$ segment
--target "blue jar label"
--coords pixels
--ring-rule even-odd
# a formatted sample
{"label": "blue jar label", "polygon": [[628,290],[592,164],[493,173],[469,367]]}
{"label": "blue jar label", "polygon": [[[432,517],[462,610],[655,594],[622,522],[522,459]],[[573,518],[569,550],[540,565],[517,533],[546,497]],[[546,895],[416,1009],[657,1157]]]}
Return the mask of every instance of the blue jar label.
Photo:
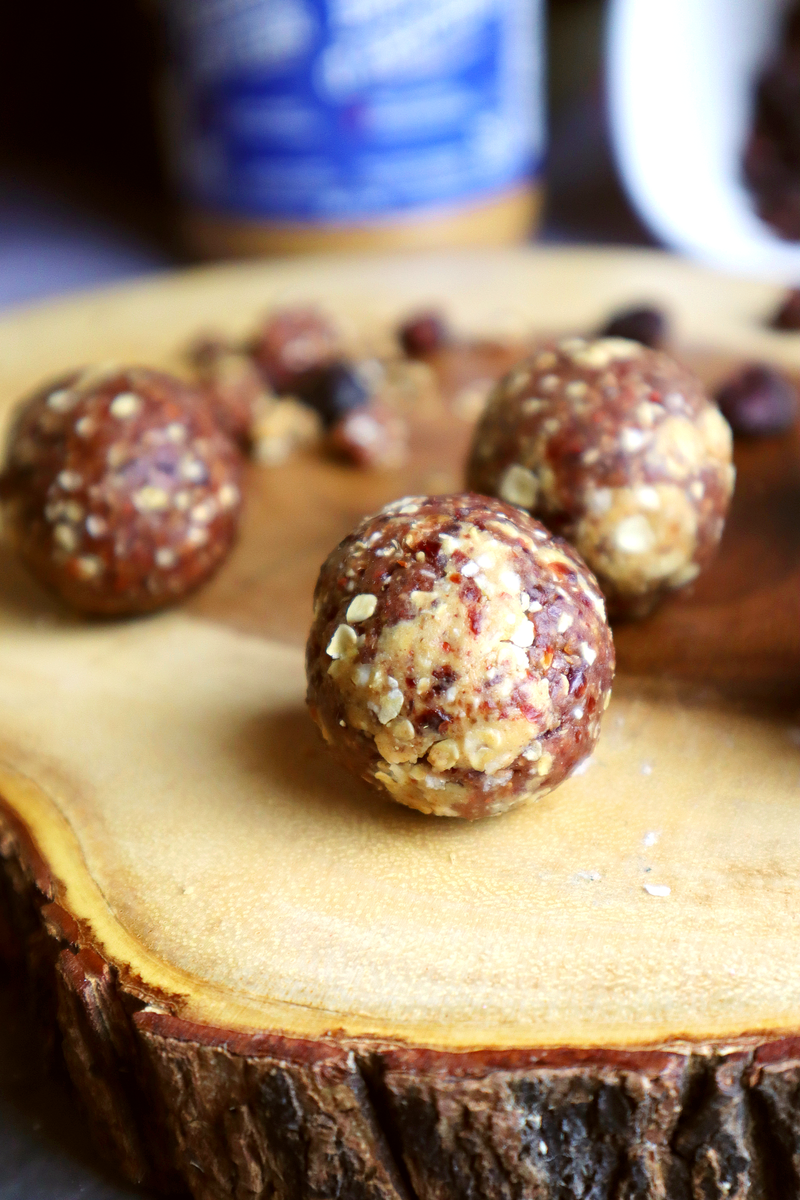
{"label": "blue jar label", "polygon": [[496,192],[529,178],[540,162],[543,139],[539,17],[541,0],[166,0],[173,50],[172,124],[178,178],[188,200],[196,206],[226,214],[279,220],[344,221],[440,205]]}

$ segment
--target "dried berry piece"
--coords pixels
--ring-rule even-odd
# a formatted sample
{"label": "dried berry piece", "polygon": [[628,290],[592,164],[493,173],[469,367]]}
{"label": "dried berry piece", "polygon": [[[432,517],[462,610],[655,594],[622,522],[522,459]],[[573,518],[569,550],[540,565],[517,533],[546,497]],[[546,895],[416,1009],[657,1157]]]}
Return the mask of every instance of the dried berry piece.
{"label": "dried berry piece", "polygon": [[767,364],[754,364],[746,367],[724,383],[716,392],[716,399],[723,414],[736,434],[748,436],[767,436],[783,433],[793,425],[797,410],[797,391],[795,385],[782,373]]}
{"label": "dried berry piece", "polygon": [[329,437],[329,446],[334,453],[361,468],[384,468],[401,466],[406,460],[408,448],[408,430],[406,421],[383,405],[371,404],[350,410],[332,427]]}
{"label": "dried berry piece", "polygon": [[219,337],[205,336],[196,341],[189,349],[189,359],[194,367],[200,384],[222,428],[245,449],[251,444],[253,424],[269,395],[260,372],[252,358],[236,349]]}
{"label": "dried berry piece", "polygon": [[667,339],[668,323],[664,311],[652,306],[638,306],[618,312],[612,316],[599,335],[603,337],[619,337],[635,341],[650,348],[659,349],[664,345]]}
{"label": "dried berry piece", "polygon": [[437,312],[432,310],[415,314],[403,323],[398,332],[398,338],[403,349],[408,356],[414,358],[422,358],[440,349],[450,341],[450,334],[443,317]]}
{"label": "dried berry piece", "polygon": [[251,343],[250,352],[271,387],[279,394],[294,394],[297,377],[311,369],[331,363],[341,356],[340,340],[337,331],[325,316],[314,308],[293,308],[274,313],[265,322]]}
{"label": "dried berry piece", "polygon": [[366,405],[370,398],[370,389],[356,368],[346,362],[337,362],[329,365],[316,367],[297,377],[294,382],[294,394],[319,414],[325,426],[329,428],[348,412]]}
{"label": "dried berry piece", "polygon": [[775,329],[790,331],[800,330],[800,289],[791,289],[786,295],[770,322],[771,327]]}
{"label": "dried berry piece", "polygon": [[132,614],[153,610],[177,601],[208,578],[226,556],[234,540],[241,504],[241,457],[235,445],[219,427],[211,407],[199,392],[169,375],[143,368],[80,371],[37,392],[22,408],[10,435],[4,493],[4,510],[10,535],[21,557],[39,580],[80,611],[108,615]]}
{"label": "dried berry piece", "polygon": [[764,68],[756,87],[753,128],[743,157],[743,174],[754,195],[756,209],[763,220],[773,227],[779,236],[792,240],[800,238],[800,121],[800,48],[796,32],[800,24],[800,7],[795,3],[790,6],[785,17],[780,43]]}

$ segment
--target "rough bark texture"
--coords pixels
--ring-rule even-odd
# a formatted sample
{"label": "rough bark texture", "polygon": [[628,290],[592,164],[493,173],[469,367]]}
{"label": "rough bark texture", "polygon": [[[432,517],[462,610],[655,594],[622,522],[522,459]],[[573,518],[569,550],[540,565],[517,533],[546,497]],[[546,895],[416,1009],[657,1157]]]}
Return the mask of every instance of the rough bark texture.
{"label": "rough bark texture", "polygon": [[414,1200],[738,1200],[800,1200],[800,1039],[730,1050],[706,1045],[690,1051],[536,1050],[458,1054],[354,1043],[300,1041],[269,1034],[250,1036],[195,1025],[150,1007],[124,987],[113,964],[106,962],[83,930],[59,904],[55,886],[23,827],[5,809],[0,814],[0,950],[26,966],[40,1021],[59,1033],[65,1062],[93,1125],[98,1144],[128,1179],[201,1200]]}
{"label": "rough bark texture", "polygon": [[403,1146],[415,1191],[427,1200],[447,1200],[451,1197],[553,1200],[673,1200],[709,1200],[713,1197],[789,1197],[796,1192],[770,1191],[764,1181],[745,1075],[752,1059],[751,1053],[720,1056],[709,1050],[703,1053],[561,1051],[542,1055],[527,1068],[506,1070],[498,1066],[467,1077],[449,1062],[443,1069],[411,1061],[399,1068],[390,1065],[383,1076],[388,1110]]}
{"label": "rough bark texture", "polygon": [[218,1033],[186,1025],[177,1031],[174,1020],[143,1012],[135,1018],[145,1072],[166,1133],[169,1158],[196,1197],[206,1200],[222,1196],[245,1200],[257,1197],[350,1197],[354,1200],[402,1200],[404,1191],[373,1110],[353,1052],[334,1045],[313,1045],[275,1037],[228,1039],[227,1044],[216,1044]]}

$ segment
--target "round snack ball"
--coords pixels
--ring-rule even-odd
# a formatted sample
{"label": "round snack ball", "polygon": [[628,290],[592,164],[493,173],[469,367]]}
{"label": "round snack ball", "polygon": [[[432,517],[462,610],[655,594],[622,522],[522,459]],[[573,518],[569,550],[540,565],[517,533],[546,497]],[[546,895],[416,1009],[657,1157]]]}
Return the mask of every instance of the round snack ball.
{"label": "round snack ball", "polygon": [[468,486],[525,508],[573,543],[596,575],[613,615],[643,616],[666,591],[686,585],[695,578],[719,542],[734,483],[731,430],[694,375],[666,355],[629,340],[569,338],[542,349],[506,376],[495,388],[475,432],[468,467]]}
{"label": "round snack ball", "polygon": [[112,615],[141,613],[174,603],[209,577],[227,555],[235,536],[241,504],[239,451],[218,426],[209,405],[196,391],[171,376],[143,368],[115,368],[77,372],[36,392],[21,409],[11,434],[3,483],[7,527],[18,552],[36,577],[74,607],[88,613]]}
{"label": "round snack ball", "polygon": [[350,770],[389,793],[394,800],[426,813],[472,819],[501,812],[554,789],[592,751],[609,698],[614,668],[614,647],[597,584],[574,550],[516,507],[480,495],[462,495],[400,499],[366,520],[334,550],[322,567],[314,597],[314,617],[306,651],[309,709],[336,757]]}

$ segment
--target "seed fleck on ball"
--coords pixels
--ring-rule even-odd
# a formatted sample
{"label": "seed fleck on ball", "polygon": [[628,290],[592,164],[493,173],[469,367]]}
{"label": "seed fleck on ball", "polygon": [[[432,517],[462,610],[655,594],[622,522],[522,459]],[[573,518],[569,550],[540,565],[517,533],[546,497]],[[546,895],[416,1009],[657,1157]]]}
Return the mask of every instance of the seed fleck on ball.
{"label": "seed fleck on ball", "polygon": [[79,543],[79,538],[74,528],[68,524],[59,524],[54,528],[53,535],[54,540],[61,549],[67,552],[71,552],[75,550]]}
{"label": "seed fleck on ball", "polygon": [[634,514],[620,522],[614,533],[615,544],[622,551],[632,554],[642,554],[647,552],[652,546],[654,538],[652,530],[646,518],[639,514]]}
{"label": "seed fleck on ball", "polygon": [[83,486],[83,477],[77,472],[70,470],[62,470],[57,477],[57,484],[64,490],[69,492],[76,491]]}
{"label": "seed fleck on ball", "polygon": [[164,488],[152,485],[148,485],[135,492],[132,497],[133,504],[140,513],[158,512],[170,508],[170,495]]}
{"label": "seed fleck on ball", "polygon": [[52,410],[61,413],[68,412],[74,405],[77,401],[77,396],[69,390],[65,389],[58,389],[49,395],[46,402],[47,407]]}
{"label": "seed fleck on ball", "polygon": [[96,556],[81,556],[76,560],[76,564],[79,574],[85,579],[93,579],[101,575],[104,569],[103,560]]}
{"label": "seed fleck on ball", "polygon": [[505,472],[502,478],[499,489],[500,497],[510,503],[525,508],[531,508],[535,506],[538,493],[538,482],[533,472],[518,464],[512,464]]}
{"label": "seed fleck on ball", "polygon": [[109,410],[112,416],[118,419],[128,419],[138,414],[142,407],[142,402],[138,396],[131,392],[125,392],[116,396],[111,403]]}

